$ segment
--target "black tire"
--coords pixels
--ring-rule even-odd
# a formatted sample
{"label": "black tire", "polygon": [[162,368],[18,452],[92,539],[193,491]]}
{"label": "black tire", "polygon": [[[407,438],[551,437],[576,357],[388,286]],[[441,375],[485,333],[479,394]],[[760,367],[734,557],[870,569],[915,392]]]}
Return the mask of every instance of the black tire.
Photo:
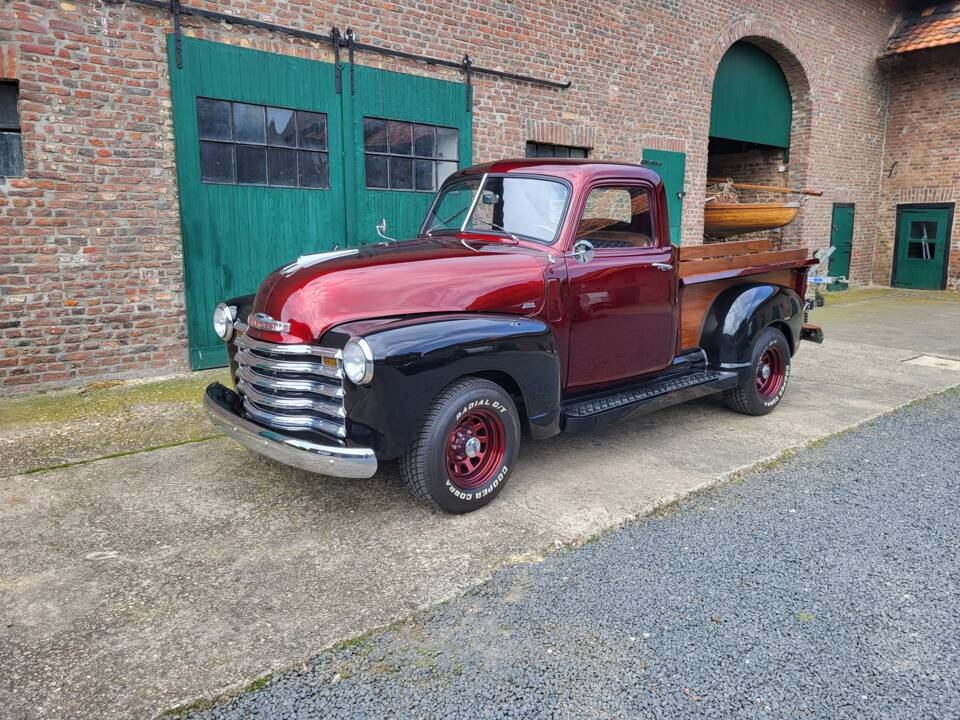
{"label": "black tire", "polygon": [[[401,477],[413,494],[445,512],[459,514],[474,511],[490,503],[503,489],[515,464],[520,444],[521,430],[520,418],[510,395],[494,383],[480,378],[468,377],[454,382],[441,391],[427,411],[419,431],[407,453],[401,456],[399,466]],[[465,440],[454,435],[461,430],[467,435]],[[477,438],[476,444],[466,447],[471,438]],[[469,470],[474,461],[478,463],[474,471]],[[473,421],[480,424],[468,427]],[[476,454],[468,457],[468,450]]]}
{"label": "black tire", "polygon": [[[764,415],[772,411],[780,402],[788,384],[790,376],[790,348],[785,336],[778,328],[768,327],[757,336],[752,348],[752,373],[737,386],[723,393],[723,398],[730,409],[743,414],[755,416]],[[779,384],[769,382],[770,377],[780,376]],[[764,365],[768,368],[767,377],[764,377]],[[777,357],[782,365],[776,368]]]}

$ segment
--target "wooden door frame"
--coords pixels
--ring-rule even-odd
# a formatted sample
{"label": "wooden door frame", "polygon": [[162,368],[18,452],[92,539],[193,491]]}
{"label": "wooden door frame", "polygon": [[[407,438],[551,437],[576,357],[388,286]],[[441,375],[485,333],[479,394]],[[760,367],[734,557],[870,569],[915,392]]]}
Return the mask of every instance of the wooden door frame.
{"label": "wooden door frame", "polygon": [[951,248],[952,230],[956,203],[952,202],[940,203],[911,203],[897,204],[896,208],[895,231],[892,268],[890,278],[890,286],[895,288],[895,280],[897,271],[900,240],[901,214],[903,210],[947,210],[947,223],[945,239],[946,245],[941,281],[939,289],[945,290],[948,276]]}

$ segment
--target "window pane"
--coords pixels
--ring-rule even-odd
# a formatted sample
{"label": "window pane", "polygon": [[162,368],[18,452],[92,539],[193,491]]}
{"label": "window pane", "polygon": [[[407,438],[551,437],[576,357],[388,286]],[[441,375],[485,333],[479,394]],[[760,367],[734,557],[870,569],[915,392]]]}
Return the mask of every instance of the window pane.
{"label": "window pane", "polygon": [[446,179],[448,177],[457,171],[457,162],[439,162],[437,165],[437,182],[438,186],[443,183]]}
{"label": "window pane", "polygon": [[269,145],[289,147],[296,147],[296,123],[294,111],[286,109],[267,107],[267,141]]}
{"label": "window pane", "polygon": [[435,157],[435,127],[424,125],[414,125],[413,134],[414,132],[414,154],[418,156],[429,157]]}
{"label": "window pane", "polygon": [[0,177],[15,177],[24,175],[22,143],[21,135],[17,133],[0,132]]}
{"label": "window pane", "polygon": [[298,111],[299,147],[312,150],[327,150],[327,143],[326,114],[316,113]]}
{"label": "window pane", "polygon": [[406,155],[412,154],[412,125],[408,123],[389,121],[388,126],[389,151],[391,154]]}
{"label": "window pane", "polygon": [[649,247],[655,244],[652,226],[648,193],[644,189],[627,187],[605,187],[595,189],[589,194],[578,228],[576,237],[589,239],[596,248],[616,249],[620,248]]}
{"label": "window pane", "polygon": [[570,148],[570,158],[587,158],[587,152],[585,148]]}
{"label": "window pane", "polygon": [[561,182],[532,178],[490,177],[485,184],[480,200],[475,206],[466,227],[483,231],[506,231],[544,242],[553,242],[557,234],[569,191]]}
{"label": "window pane", "polygon": [[307,188],[325,188],[329,186],[328,171],[328,157],[327,153],[321,152],[312,152],[300,151],[299,158],[300,186]]}
{"label": "window pane", "polygon": [[935,239],[937,232],[937,221],[911,221],[910,238],[915,239]]}
{"label": "window pane", "polygon": [[236,142],[263,144],[265,140],[264,107],[263,106],[240,103],[233,103],[233,119],[235,138]]}
{"label": "window pane", "polygon": [[201,98],[197,98],[198,129],[200,139],[223,140],[232,140],[231,123],[231,110],[229,102]]}
{"label": "window pane", "polygon": [[280,148],[268,148],[268,181],[270,186],[296,187],[298,182],[297,163],[297,151]]}
{"label": "window pane", "polygon": [[458,132],[456,129],[437,127],[437,157],[444,159],[458,160]]}
{"label": "window pane", "polygon": [[426,190],[431,191],[435,189],[434,180],[434,170],[435,162],[430,160],[418,160],[414,160],[415,174],[415,188],[418,190]]}
{"label": "window pane", "polygon": [[200,141],[200,150],[201,177],[203,181],[210,182],[231,183],[235,182],[233,149],[234,145],[227,143],[208,142]]}
{"label": "window pane", "polygon": [[525,154],[527,158],[537,158],[537,144],[533,142],[526,142],[526,150]]}
{"label": "window pane", "polygon": [[364,147],[366,151],[375,152],[387,152],[386,129],[386,120],[371,118],[364,118]]}
{"label": "window pane", "polygon": [[366,187],[373,188],[388,188],[387,165],[387,156],[368,155],[365,155],[365,167]]}
{"label": "window pane", "polygon": [[0,129],[15,130],[20,128],[17,103],[18,97],[18,86],[14,83],[8,82],[4,82],[0,84]]}
{"label": "window pane", "polygon": [[262,185],[267,183],[266,156],[266,148],[257,146],[237,145],[236,150],[237,182],[244,184],[255,184]]}
{"label": "window pane", "polygon": [[390,157],[390,189],[413,189],[413,176],[412,160],[408,158]]}

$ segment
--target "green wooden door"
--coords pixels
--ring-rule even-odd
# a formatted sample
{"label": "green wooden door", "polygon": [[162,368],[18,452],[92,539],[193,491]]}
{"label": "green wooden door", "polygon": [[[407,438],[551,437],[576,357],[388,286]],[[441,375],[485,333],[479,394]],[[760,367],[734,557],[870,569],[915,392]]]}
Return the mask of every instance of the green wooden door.
{"label": "green wooden door", "polygon": [[659,174],[664,184],[667,198],[671,240],[674,245],[680,246],[683,195],[685,195],[684,187],[685,167],[685,154],[680,152],[649,149],[643,149],[641,163]]}
{"label": "green wooden door", "polygon": [[932,206],[901,206],[898,210],[898,221],[892,285],[896,287],[920,289],[943,289],[945,285],[949,248],[950,225],[952,221],[952,206],[936,205]]}
{"label": "green wooden door", "polygon": [[351,245],[380,241],[375,228],[385,218],[388,236],[397,239],[409,238],[417,233],[436,189],[445,177],[457,169],[471,165],[472,116],[466,108],[466,87],[463,83],[444,81],[361,66],[355,66],[354,93],[347,92],[347,71],[344,72],[344,111],[346,135],[348,198],[348,238]]}
{"label": "green wooden door", "polygon": [[183,68],[176,68],[172,35],[168,42],[183,244],[188,328],[191,368],[200,369],[226,364],[224,344],[213,331],[210,318],[217,303],[234,296],[255,292],[263,277],[273,269],[303,253],[327,250],[345,237],[345,202],[340,101],[335,91],[334,65],[187,38],[182,39]]}
{"label": "green wooden door", "polygon": [[[217,302],[256,291],[265,274],[300,255],[379,240],[374,226],[386,217],[390,236],[401,238],[416,234],[440,178],[471,161],[471,121],[463,84],[355,66],[352,84],[349,66],[344,63],[341,94],[336,93],[334,65],[188,38],[182,40],[182,68],[176,68],[173,36],[167,39],[175,133],[191,367],[198,369],[226,364],[225,347],[213,331],[210,319]],[[365,117],[381,122],[385,146],[368,153],[364,151]],[[370,190],[365,162],[386,166],[386,188]],[[408,148],[401,143],[403,131],[409,132]]]}
{"label": "green wooden door", "polygon": [[[830,257],[828,273],[831,277],[849,277],[852,252],[854,215],[855,209],[854,204],[835,203],[833,206],[831,232],[831,246],[837,248]],[[844,290],[848,288],[848,283],[839,283],[828,286],[828,290]]]}

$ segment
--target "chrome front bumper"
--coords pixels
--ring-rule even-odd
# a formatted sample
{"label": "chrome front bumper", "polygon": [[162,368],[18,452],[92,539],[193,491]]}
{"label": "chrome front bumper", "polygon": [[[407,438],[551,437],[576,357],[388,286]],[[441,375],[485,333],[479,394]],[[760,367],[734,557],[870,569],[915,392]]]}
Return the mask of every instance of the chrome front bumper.
{"label": "chrome front bumper", "polygon": [[241,416],[238,411],[241,406],[241,400],[235,393],[219,383],[213,383],[206,388],[204,399],[205,411],[216,428],[234,440],[252,450],[282,463],[319,474],[350,478],[368,478],[374,475],[378,465],[373,449],[324,445],[285,435],[257,424]]}

